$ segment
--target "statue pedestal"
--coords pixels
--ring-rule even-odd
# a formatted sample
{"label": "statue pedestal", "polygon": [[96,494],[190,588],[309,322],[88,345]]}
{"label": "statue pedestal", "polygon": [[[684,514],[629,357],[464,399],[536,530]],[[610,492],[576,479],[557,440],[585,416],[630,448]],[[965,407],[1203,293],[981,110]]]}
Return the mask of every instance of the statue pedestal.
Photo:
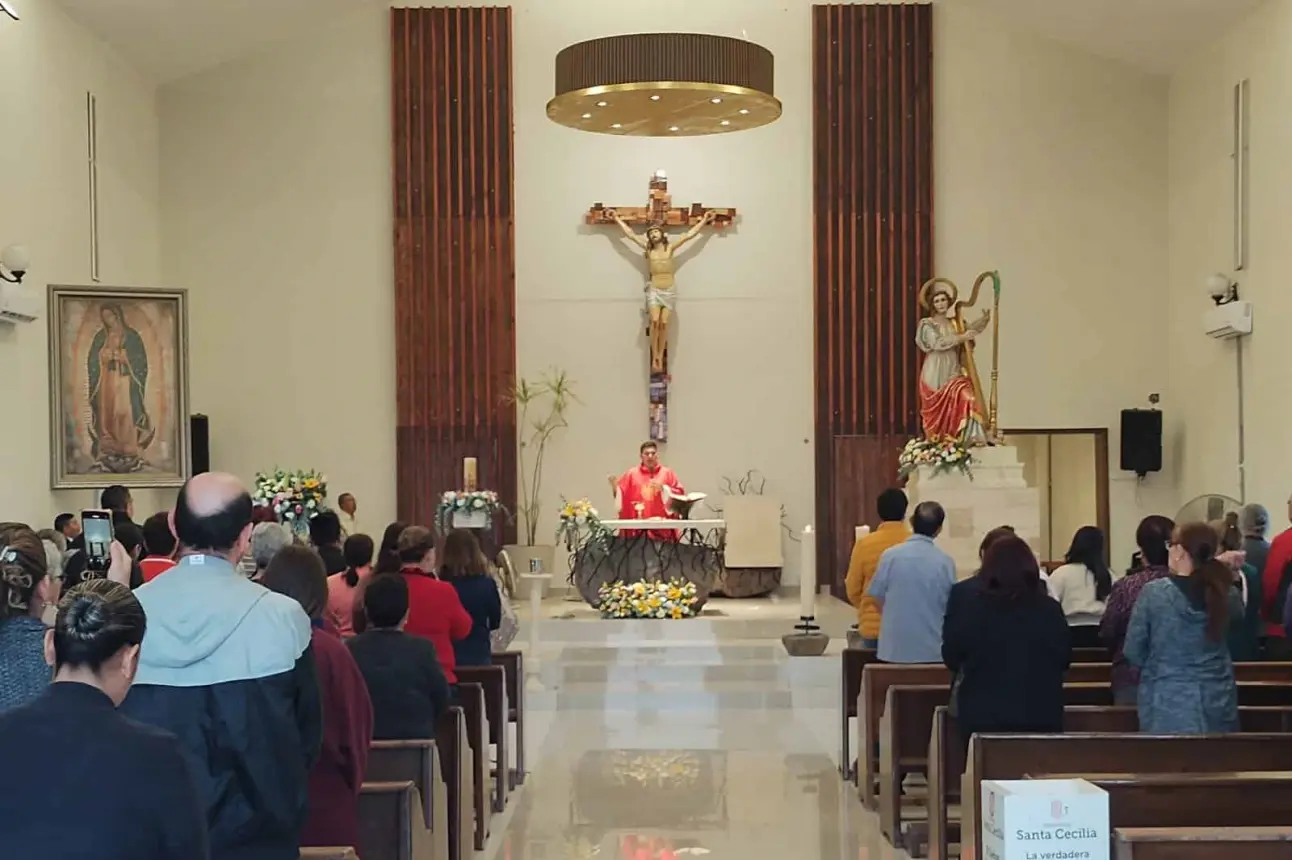
{"label": "statue pedestal", "polygon": [[946,523],[936,543],[955,560],[958,575],[962,578],[972,575],[979,567],[978,548],[983,536],[992,528],[1009,525],[1034,548],[1038,547],[1041,529],[1039,489],[1027,485],[1016,448],[1009,446],[974,448],[975,463],[971,467],[972,479],[956,471],[946,471],[934,476],[932,467],[921,467],[911,476],[907,489],[912,506],[923,501],[938,501],[946,511]]}

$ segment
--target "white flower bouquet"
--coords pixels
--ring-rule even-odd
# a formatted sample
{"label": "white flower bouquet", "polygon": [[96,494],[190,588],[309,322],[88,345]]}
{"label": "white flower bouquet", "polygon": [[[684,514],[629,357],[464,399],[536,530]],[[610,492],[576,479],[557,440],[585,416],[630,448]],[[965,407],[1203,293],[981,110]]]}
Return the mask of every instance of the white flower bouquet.
{"label": "white flower bouquet", "polygon": [[490,522],[497,512],[507,513],[496,492],[489,490],[458,491],[444,491],[437,506],[436,516],[441,528],[446,531],[452,528],[455,516],[468,517],[481,515]]}
{"label": "white flower bouquet", "polygon": [[971,451],[955,438],[947,437],[937,440],[922,438],[912,439],[905,446],[899,456],[899,477],[905,478],[921,466],[931,466],[935,475],[947,471],[956,470],[972,479],[971,467],[974,461]]}
{"label": "white flower bouquet", "polygon": [[306,522],[326,509],[327,487],[326,477],[316,470],[302,471],[275,470],[269,473],[257,473],[254,480],[253,503],[258,506],[271,508],[280,523],[295,525]]}
{"label": "white flower bouquet", "polygon": [[617,581],[604,584],[598,589],[599,609],[603,618],[621,618],[678,619],[695,617],[698,600],[697,588],[693,583],[682,580],[673,580],[668,582],[655,581],[626,583]]}

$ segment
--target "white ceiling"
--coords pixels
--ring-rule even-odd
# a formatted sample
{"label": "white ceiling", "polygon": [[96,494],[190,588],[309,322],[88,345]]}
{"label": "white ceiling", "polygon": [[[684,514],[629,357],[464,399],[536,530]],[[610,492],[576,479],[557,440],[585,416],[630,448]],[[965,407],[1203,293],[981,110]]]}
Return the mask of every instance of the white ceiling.
{"label": "white ceiling", "polygon": [[[55,0],[74,19],[112,45],[133,65],[163,84],[240,57],[290,37],[295,29],[319,17],[375,4],[375,0]],[[14,0],[17,4],[39,0]]]}
{"label": "white ceiling", "polygon": [[[1030,29],[1101,56],[1122,61],[1154,73],[1169,73],[1188,59],[1188,55],[1222,34],[1266,0],[964,0],[975,5],[992,10]],[[959,0],[938,0],[942,2],[963,2]]]}
{"label": "white ceiling", "polygon": [[[115,46],[131,62],[160,82],[167,82],[229,61],[291,36],[294,29],[313,18],[379,2],[375,0],[58,0],[71,16]],[[1264,0],[937,0],[982,6],[1059,41],[1157,73],[1168,73],[1189,54],[1226,29]]]}

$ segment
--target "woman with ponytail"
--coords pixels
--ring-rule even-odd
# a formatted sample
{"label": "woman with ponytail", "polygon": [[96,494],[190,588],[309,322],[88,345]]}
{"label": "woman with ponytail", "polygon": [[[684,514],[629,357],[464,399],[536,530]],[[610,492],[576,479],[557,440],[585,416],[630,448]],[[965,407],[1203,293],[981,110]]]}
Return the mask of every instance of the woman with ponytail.
{"label": "woman with ponytail", "polygon": [[[370,572],[370,577],[387,573],[398,574],[402,566],[398,551],[398,541],[400,536],[408,526],[405,522],[396,521],[389,524],[384,531],[381,543],[377,551],[375,562]],[[367,618],[363,605],[364,582],[355,593],[352,604],[351,625],[352,634],[357,635],[364,632],[368,628]]]}
{"label": "woman with ponytail", "polygon": [[1124,644],[1125,659],[1140,669],[1138,704],[1140,731],[1156,734],[1226,733],[1238,731],[1237,691],[1226,637],[1232,622],[1242,619],[1244,608],[1231,566],[1217,557],[1221,549],[1216,530],[1204,523],[1191,523],[1176,528],[1167,553],[1171,576],[1146,584],[1136,601]]}
{"label": "woman with ponytail", "polygon": [[371,574],[374,549],[372,538],[363,534],[354,534],[345,539],[343,550],[345,570],[327,577],[328,594],[327,607],[327,619],[342,637],[347,639],[355,635],[353,620],[356,597]]}
{"label": "woman with ponytail", "polygon": [[[135,676],[147,622],[141,604],[126,585],[106,579],[92,579],[71,590],[60,603],[54,628],[44,635],[44,656],[55,669],[54,680],[34,702],[0,715],[0,756],[10,777],[0,782],[0,833],[4,834],[5,857],[92,857],[98,860],[203,860],[209,856],[205,810],[179,744],[175,737],[125,719],[115,710],[126,697]],[[87,786],[103,783],[111,789],[93,791],[93,802],[76,803],[74,819],[69,824],[68,809],[50,799],[86,797]]]}

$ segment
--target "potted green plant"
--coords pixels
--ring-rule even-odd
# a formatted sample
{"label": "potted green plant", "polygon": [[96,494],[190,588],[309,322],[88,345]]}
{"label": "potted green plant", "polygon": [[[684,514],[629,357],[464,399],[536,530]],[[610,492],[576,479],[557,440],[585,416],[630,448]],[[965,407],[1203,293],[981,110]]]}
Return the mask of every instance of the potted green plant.
{"label": "potted green plant", "polygon": [[567,414],[572,404],[580,402],[574,391],[574,384],[565,370],[551,369],[533,379],[518,378],[509,394],[518,411],[519,463],[519,500],[516,511],[520,521],[519,544],[505,547],[517,572],[522,574],[530,571],[533,560],[537,559],[546,573],[553,573],[555,546],[550,543],[539,543],[537,538],[542,512],[542,485],[547,446],[557,432],[568,427]]}

